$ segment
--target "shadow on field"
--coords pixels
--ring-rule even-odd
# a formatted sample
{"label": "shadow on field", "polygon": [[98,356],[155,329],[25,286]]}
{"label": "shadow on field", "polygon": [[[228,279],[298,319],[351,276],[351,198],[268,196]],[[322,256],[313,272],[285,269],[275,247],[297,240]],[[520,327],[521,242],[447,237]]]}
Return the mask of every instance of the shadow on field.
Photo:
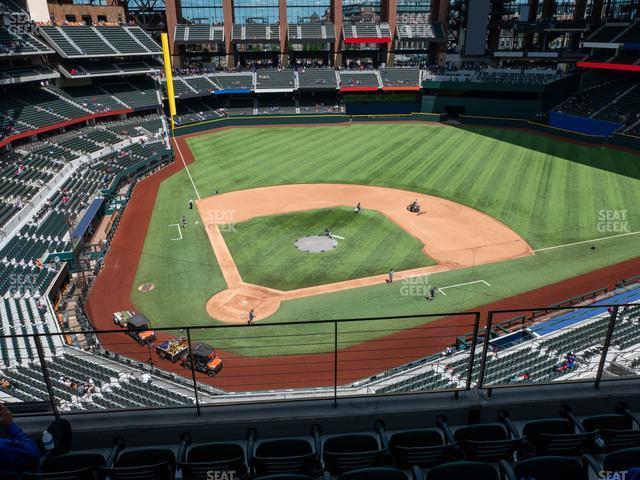
{"label": "shadow on field", "polygon": [[561,158],[584,165],[635,179],[640,179],[640,152],[634,154],[629,151],[624,151],[604,145],[581,143],[561,136],[513,127],[504,127],[471,125],[451,125],[452,127],[543,153]]}

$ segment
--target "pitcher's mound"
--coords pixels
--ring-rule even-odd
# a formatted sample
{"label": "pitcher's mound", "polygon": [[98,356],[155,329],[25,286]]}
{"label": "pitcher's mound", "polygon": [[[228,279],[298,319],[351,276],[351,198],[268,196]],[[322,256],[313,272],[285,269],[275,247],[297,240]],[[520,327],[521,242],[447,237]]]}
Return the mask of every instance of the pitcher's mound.
{"label": "pitcher's mound", "polygon": [[322,253],[337,247],[337,242],[334,238],[322,235],[324,236],[313,236],[303,237],[297,240],[293,245],[299,250],[310,253]]}

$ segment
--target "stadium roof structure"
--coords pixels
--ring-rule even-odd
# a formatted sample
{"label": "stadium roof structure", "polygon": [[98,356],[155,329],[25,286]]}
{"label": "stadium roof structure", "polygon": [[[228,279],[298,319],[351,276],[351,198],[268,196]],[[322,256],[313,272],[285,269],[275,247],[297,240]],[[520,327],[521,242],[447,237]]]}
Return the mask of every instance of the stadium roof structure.
{"label": "stadium roof structure", "polygon": [[51,25],[39,27],[40,35],[64,58],[126,57],[131,56],[144,56],[161,55],[162,51],[160,46],[145,32],[138,26],[58,26]]}

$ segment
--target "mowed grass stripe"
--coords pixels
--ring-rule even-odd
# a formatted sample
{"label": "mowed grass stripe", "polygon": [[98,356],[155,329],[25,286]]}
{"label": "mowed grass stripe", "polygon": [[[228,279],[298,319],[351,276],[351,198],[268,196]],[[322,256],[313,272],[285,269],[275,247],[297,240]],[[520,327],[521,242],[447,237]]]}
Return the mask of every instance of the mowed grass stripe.
{"label": "mowed grass stripe", "polygon": [[[558,159],[545,151],[583,161],[591,162],[589,149],[572,145],[557,146],[557,141],[516,132],[482,129],[476,132],[441,126],[397,125],[354,125],[347,128],[327,127],[272,129],[245,130],[218,132],[205,140],[201,137],[189,139],[205,146],[201,151],[217,152],[217,137],[233,134],[233,142],[227,138],[219,144],[225,147],[219,155],[235,158],[233,165],[208,170],[205,174],[219,178],[222,191],[266,184],[318,182],[349,182],[392,186],[434,194],[465,203],[496,217],[525,236],[534,247],[539,248],[578,237],[584,237],[589,229],[582,229],[577,218],[569,228],[564,228],[565,218],[561,218],[563,209],[554,205],[558,198],[566,198],[565,194],[552,196],[547,203],[553,211],[540,213],[535,201],[545,189],[538,189],[538,173],[528,176],[531,171],[544,173],[544,163]],[[491,197],[481,196],[479,192],[486,192],[485,182],[495,182],[496,176],[482,175],[470,182],[474,168],[484,173],[501,168],[505,171],[503,183],[510,179],[523,182],[525,189],[519,196],[516,190],[508,198],[498,194],[505,191],[497,182]],[[546,191],[564,188],[565,179],[557,176],[550,179]],[[575,175],[574,169],[583,168],[574,160],[568,174]],[[514,174],[524,168],[528,172],[524,177]],[[578,189],[585,191],[584,180],[579,180]],[[603,176],[615,175],[600,168]],[[629,191],[629,177],[623,182]],[[276,147],[266,139],[273,137]],[[308,141],[315,146],[307,150]],[[606,196],[611,200],[612,192],[606,192]],[[533,186],[537,188],[535,192],[528,191]],[[472,190],[466,188],[473,182]],[[615,165],[618,170],[626,167]],[[447,140],[442,142],[444,132]],[[388,150],[390,142],[394,148]],[[288,141],[281,144],[283,137]]]}

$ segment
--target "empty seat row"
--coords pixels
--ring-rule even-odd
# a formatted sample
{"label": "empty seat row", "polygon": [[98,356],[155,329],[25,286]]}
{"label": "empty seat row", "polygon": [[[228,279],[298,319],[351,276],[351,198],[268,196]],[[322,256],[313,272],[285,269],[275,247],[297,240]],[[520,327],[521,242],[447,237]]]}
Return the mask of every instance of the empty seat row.
{"label": "empty seat row", "polygon": [[238,479],[259,478],[266,480],[309,480],[319,478],[345,480],[471,479],[480,480],[518,479],[555,480],[560,479],[587,480],[589,468],[595,474],[604,470],[620,472],[640,465],[640,435],[637,418],[624,403],[619,403],[614,411],[577,419],[568,405],[561,406],[558,417],[526,421],[520,430],[506,411],[500,411],[496,422],[471,424],[452,427],[445,416],[438,416],[433,427],[419,420],[415,428],[408,430],[392,430],[383,420],[376,421],[371,431],[334,434],[326,433],[320,425],[312,425],[308,436],[271,438],[262,438],[256,429],[247,429],[246,441],[195,442],[189,433],[182,433],[177,449],[165,447],[128,448],[123,437],[117,438],[108,457],[80,452],[51,456],[42,464],[40,473],[27,475],[23,478],[77,479],[91,471],[117,479],[174,479],[177,473],[184,479],[203,479],[230,472]]}

